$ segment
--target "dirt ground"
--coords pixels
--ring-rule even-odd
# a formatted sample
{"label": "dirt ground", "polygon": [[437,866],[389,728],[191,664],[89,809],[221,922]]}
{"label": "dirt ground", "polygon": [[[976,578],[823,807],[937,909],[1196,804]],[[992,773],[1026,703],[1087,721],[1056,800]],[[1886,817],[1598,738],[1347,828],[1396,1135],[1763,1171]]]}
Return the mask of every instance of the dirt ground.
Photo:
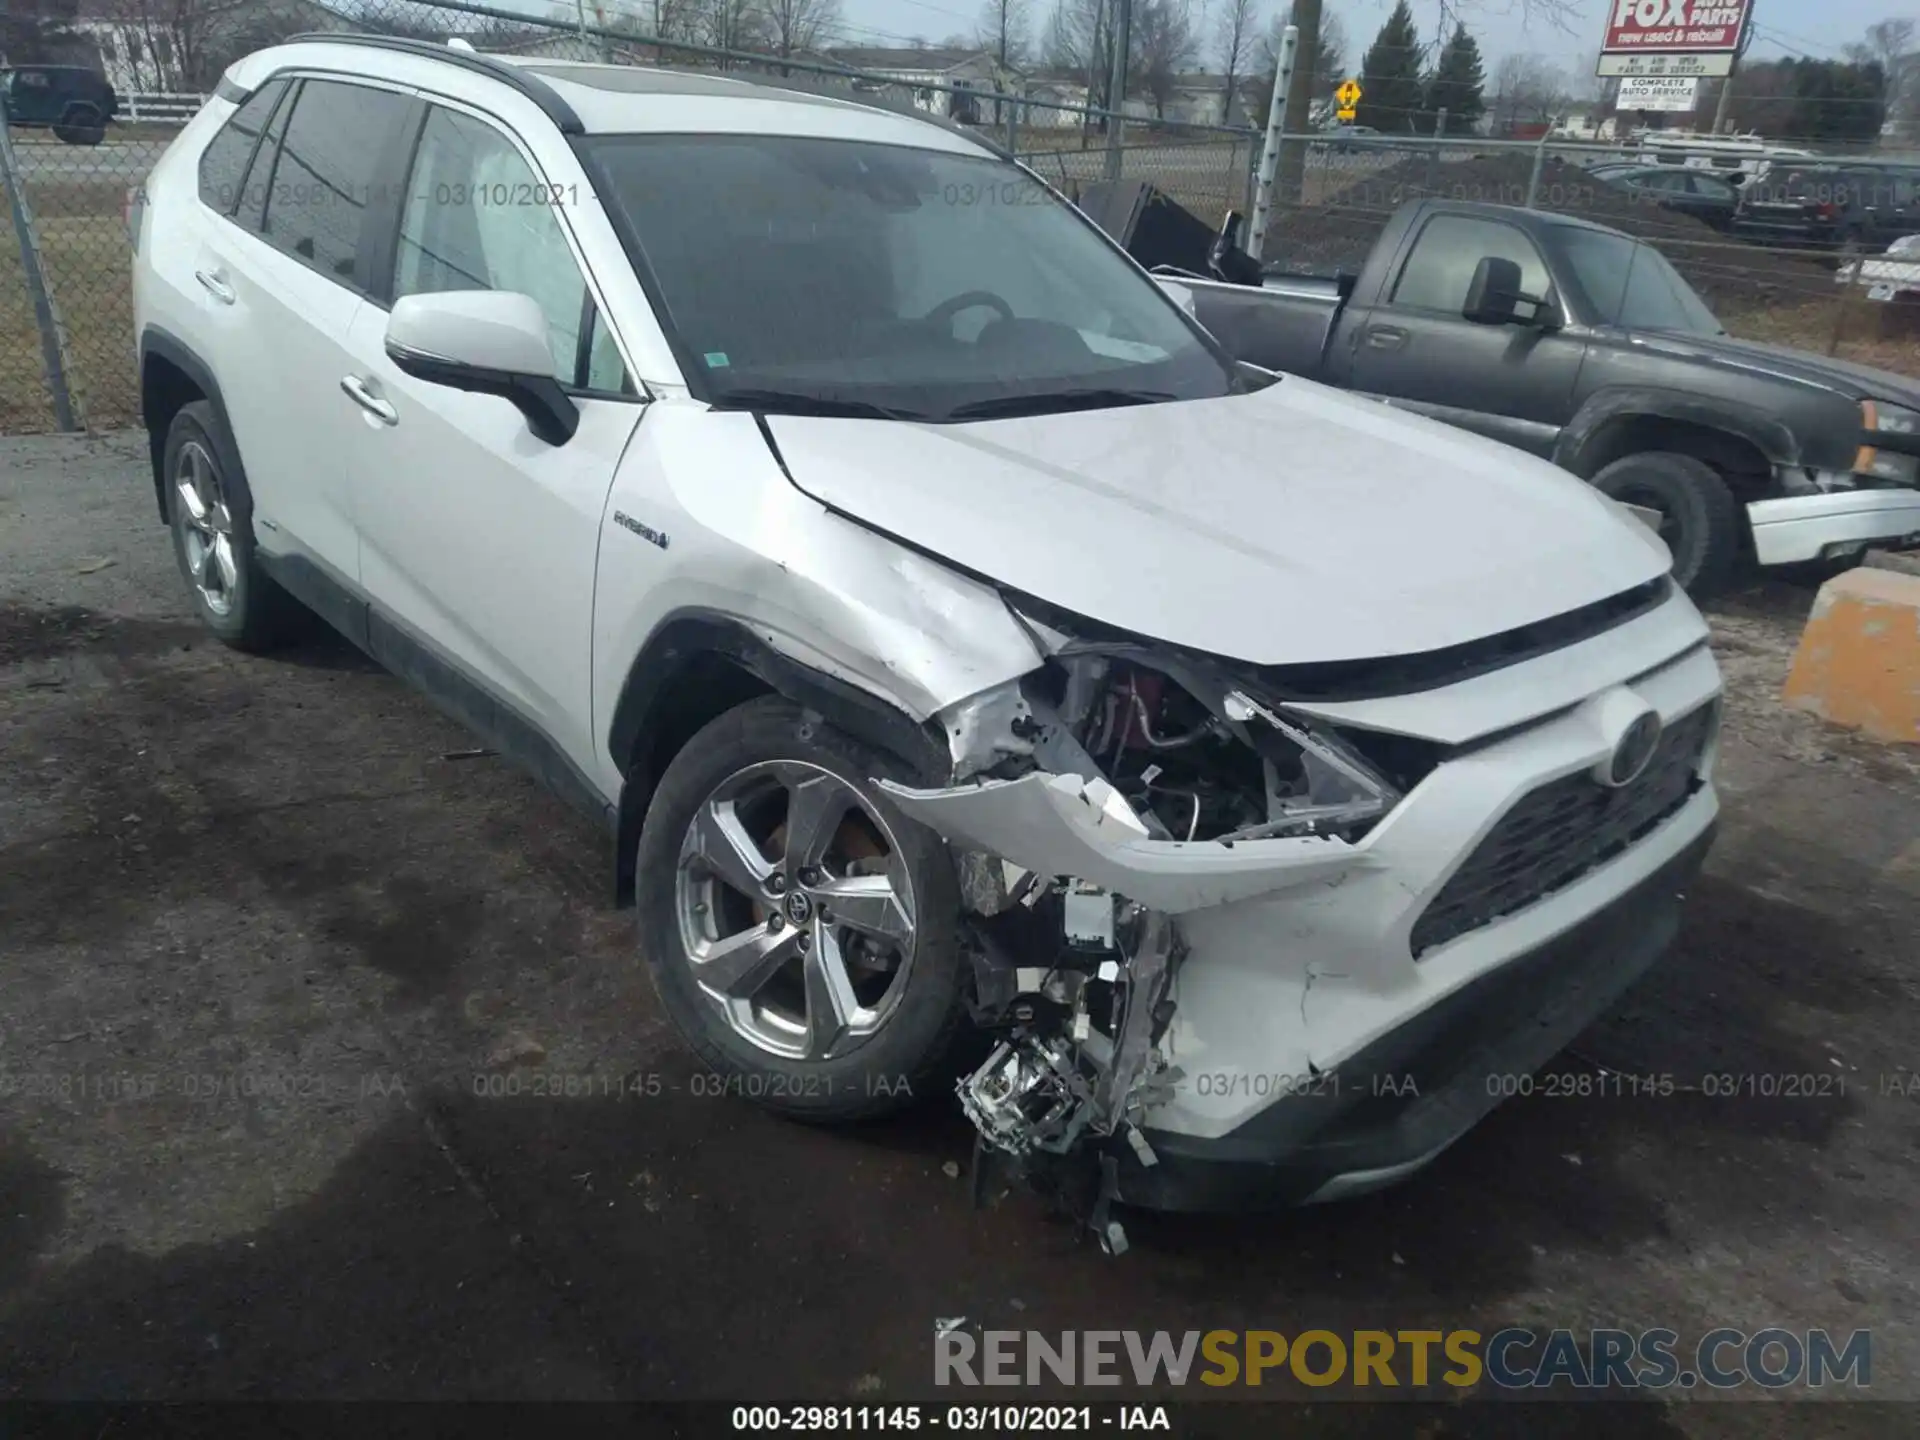
{"label": "dirt ground", "polygon": [[[701,1094],[635,960],[630,915],[609,908],[601,837],[341,643],[256,660],[209,644],[191,623],[136,437],[0,440],[0,1398],[931,1398],[935,1317],[1019,1329],[1597,1326],[1872,1328],[1874,1399],[1920,1399],[1920,1100],[1897,1093],[1919,1061],[1920,765],[1783,712],[1773,702],[1810,591],[1774,583],[1731,602],[1714,624],[1731,691],[1721,767],[1724,825],[1676,953],[1554,1068],[1673,1074],[1672,1097],[1511,1101],[1421,1176],[1388,1194],[1290,1215],[1227,1220],[1131,1216],[1132,1252],[1109,1260],[1015,1195],[976,1212],[946,1162],[966,1163],[970,1135],[945,1106],[853,1134],[807,1130]],[[1438,1392],[1383,1411],[1319,1398],[1303,1434],[1911,1435],[1910,1405],[1657,1402],[1620,1414],[1564,1404],[1545,1430],[1511,1406],[1468,1415]],[[1706,1074],[1843,1077],[1822,1099],[1711,1098],[1697,1088]]]}

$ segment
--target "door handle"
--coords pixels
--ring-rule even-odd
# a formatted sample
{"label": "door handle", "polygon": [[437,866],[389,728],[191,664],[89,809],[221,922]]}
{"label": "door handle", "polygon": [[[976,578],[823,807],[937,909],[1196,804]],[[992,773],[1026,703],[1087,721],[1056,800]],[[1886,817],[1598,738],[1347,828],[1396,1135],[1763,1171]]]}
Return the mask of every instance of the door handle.
{"label": "door handle", "polygon": [[343,392],[365,411],[385,425],[392,426],[398,423],[399,416],[395,407],[372,393],[360,377],[349,375],[341,378],[340,387]]}
{"label": "door handle", "polygon": [[199,284],[219,303],[229,305],[235,303],[236,294],[221,275],[205,270],[196,270],[195,277]]}
{"label": "door handle", "polygon": [[1408,338],[1408,331],[1397,327],[1383,326],[1374,326],[1367,331],[1367,342],[1370,348],[1390,350],[1401,348]]}

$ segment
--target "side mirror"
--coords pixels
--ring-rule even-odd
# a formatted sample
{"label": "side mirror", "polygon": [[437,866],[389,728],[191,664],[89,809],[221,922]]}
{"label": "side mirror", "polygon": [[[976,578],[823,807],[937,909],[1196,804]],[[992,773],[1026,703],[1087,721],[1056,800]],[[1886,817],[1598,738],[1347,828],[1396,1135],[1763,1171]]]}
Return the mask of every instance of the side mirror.
{"label": "side mirror", "polygon": [[421,381],[506,399],[521,411],[535,437],[556,447],[570,441],[578,427],[578,408],[553,377],[546,319],[535,299],[522,293],[493,291],[452,291],[405,296],[394,304],[385,332],[385,352],[399,369]]}
{"label": "side mirror", "polygon": [[1517,317],[1517,305],[1520,299],[1521,272],[1517,262],[1487,255],[1479,261],[1473,274],[1462,310],[1463,318],[1476,324],[1503,325],[1514,323]]}

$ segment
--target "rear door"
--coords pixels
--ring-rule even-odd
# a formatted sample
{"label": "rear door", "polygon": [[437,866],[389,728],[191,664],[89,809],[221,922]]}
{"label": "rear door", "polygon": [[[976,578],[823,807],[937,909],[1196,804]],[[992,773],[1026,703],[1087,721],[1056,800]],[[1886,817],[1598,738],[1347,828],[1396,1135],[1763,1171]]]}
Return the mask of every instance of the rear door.
{"label": "rear door", "polygon": [[1531,239],[1516,226],[1484,216],[1441,212],[1426,218],[1380,303],[1350,320],[1352,389],[1401,401],[1411,408],[1538,454],[1548,455],[1571,413],[1573,388],[1586,347],[1581,337],[1530,325],[1483,326],[1461,318],[1467,291],[1479,259],[1488,256],[1510,259],[1520,267],[1523,292],[1548,298],[1550,312],[1564,318],[1545,262]]}
{"label": "rear door", "polygon": [[[335,396],[348,378],[371,404],[336,436],[356,485],[364,588],[377,609],[432,655],[453,665],[589,770],[595,750],[590,728],[593,603],[601,521],[618,463],[644,409],[563,216],[586,185],[584,175],[541,174],[519,142],[493,120],[449,104],[429,105],[391,237],[390,292],[359,308],[339,367],[327,378]],[[580,409],[578,433],[558,448],[536,438],[511,402],[416,380],[392,364],[383,347],[392,298],[465,289],[529,293],[547,316],[554,374]]]}
{"label": "rear door", "polygon": [[[379,199],[381,166],[397,155],[418,102],[396,90],[334,78],[305,78],[288,84],[265,120],[251,99],[229,122],[235,141],[226,157],[203,174],[203,196],[212,195],[193,271],[203,320],[199,333],[224,399],[253,498],[256,539],[267,553],[313,565],[338,585],[358,586],[358,541],[338,436],[357,414],[339,390],[348,326],[361,306],[368,272],[363,246],[367,214]],[[248,126],[265,125],[240,184],[225,193]],[[208,146],[211,161],[225,132]]]}

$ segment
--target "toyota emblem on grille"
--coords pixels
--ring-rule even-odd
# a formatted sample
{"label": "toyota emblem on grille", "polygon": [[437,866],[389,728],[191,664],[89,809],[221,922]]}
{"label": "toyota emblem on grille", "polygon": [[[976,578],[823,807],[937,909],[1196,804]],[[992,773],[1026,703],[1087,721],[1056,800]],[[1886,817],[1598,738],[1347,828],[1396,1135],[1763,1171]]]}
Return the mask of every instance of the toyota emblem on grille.
{"label": "toyota emblem on grille", "polygon": [[1638,715],[1626,728],[1616,743],[1610,760],[1603,770],[1597,771],[1596,777],[1604,785],[1614,788],[1624,787],[1636,779],[1644,772],[1657,750],[1662,734],[1662,725],[1658,714],[1648,709]]}

